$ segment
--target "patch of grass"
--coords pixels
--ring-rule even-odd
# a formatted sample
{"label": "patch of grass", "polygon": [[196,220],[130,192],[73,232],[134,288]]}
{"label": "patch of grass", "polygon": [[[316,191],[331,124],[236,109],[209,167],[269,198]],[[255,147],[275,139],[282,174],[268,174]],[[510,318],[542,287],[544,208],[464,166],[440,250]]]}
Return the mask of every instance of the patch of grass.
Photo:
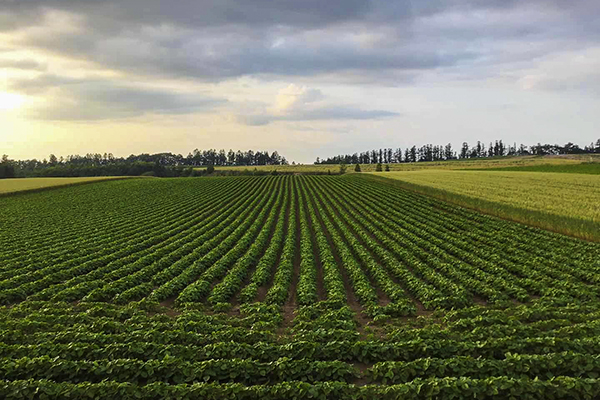
{"label": "patch of grass", "polygon": [[399,186],[449,202],[503,218],[593,241],[600,241],[600,178],[594,175],[511,171],[453,171],[429,170],[423,171],[370,174],[371,176],[389,180]]}
{"label": "patch of grass", "polygon": [[554,164],[540,165],[518,166],[495,168],[491,168],[486,170],[505,171],[544,172],[557,173],[587,174],[600,175],[600,162],[587,162],[589,163],[573,164]]}
{"label": "patch of grass", "polygon": [[87,183],[116,179],[124,179],[130,177],[77,177],[73,178],[24,178],[4,179],[0,179],[0,195],[6,195],[21,192],[27,192],[47,189],[52,188]]}

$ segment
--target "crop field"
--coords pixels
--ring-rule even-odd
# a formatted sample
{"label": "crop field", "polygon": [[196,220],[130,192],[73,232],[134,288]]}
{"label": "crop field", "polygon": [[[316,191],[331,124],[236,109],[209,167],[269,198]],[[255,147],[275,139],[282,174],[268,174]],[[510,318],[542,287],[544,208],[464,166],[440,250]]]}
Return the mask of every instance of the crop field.
{"label": "crop field", "polygon": [[11,193],[27,191],[32,191],[54,187],[66,186],[112,179],[123,179],[123,177],[77,177],[75,178],[27,178],[5,179],[0,180],[0,195]]}
{"label": "crop field", "polygon": [[592,174],[509,171],[459,171],[423,170],[422,171],[377,173],[378,177],[393,178],[400,186],[478,210],[544,228],[580,237],[585,239],[600,241],[600,176]]}
{"label": "crop field", "polygon": [[393,181],[358,174],[343,176],[255,176],[117,180],[0,198],[0,398],[153,398],[327,399],[596,398],[600,395],[600,244],[488,216],[403,189]]}
{"label": "crop field", "polygon": [[[408,163],[389,163],[390,171],[417,171],[426,169],[447,170],[453,170],[510,169],[539,170],[543,172],[552,172],[552,170],[559,172],[598,173],[598,165],[600,165],[600,155],[593,154],[580,155],[542,156],[522,156],[462,159],[439,161]],[[339,172],[339,164],[298,164],[294,165],[269,165],[247,166],[215,166],[218,171],[255,171],[265,172],[276,171],[286,173],[325,173],[329,172],[333,174]],[[361,172],[375,172],[377,164],[361,164]],[[347,174],[354,173],[353,165],[348,164]],[[198,167],[199,171],[207,167]]]}
{"label": "crop field", "polygon": [[494,170],[503,171],[520,171],[539,172],[562,173],[587,174],[596,175],[600,175],[600,162],[584,162],[586,163],[572,164],[542,164],[534,165],[512,166],[488,168],[488,171]]}

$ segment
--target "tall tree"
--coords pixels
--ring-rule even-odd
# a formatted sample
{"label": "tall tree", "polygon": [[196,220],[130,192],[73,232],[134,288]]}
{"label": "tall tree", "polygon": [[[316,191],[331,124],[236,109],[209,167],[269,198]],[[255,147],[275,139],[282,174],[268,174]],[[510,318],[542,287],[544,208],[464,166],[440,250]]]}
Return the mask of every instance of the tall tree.
{"label": "tall tree", "polygon": [[412,146],[410,150],[410,161],[413,162],[417,162],[417,150],[416,146]]}
{"label": "tall tree", "polygon": [[58,163],[58,159],[57,158],[54,154],[50,154],[48,161],[50,165],[54,166],[55,165]]}
{"label": "tall tree", "polygon": [[444,158],[447,160],[453,159],[454,158],[454,154],[451,143],[448,143],[444,148]]}
{"label": "tall tree", "polygon": [[463,142],[461,149],[460,156],[458,156],[462,159],[465,159],[469,157],[469,146],[467,142]]}

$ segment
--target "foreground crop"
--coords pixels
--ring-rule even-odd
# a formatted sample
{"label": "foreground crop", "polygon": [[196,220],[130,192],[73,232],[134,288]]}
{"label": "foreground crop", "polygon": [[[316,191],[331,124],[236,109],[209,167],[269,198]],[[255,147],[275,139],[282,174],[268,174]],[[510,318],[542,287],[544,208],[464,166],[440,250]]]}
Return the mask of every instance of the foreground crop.
{"label": "foreground crop", "polygon": [[0,199],[0,349],[0,398],[225,398],[287,399],[292,398],[507,398],[591,398],[600,395],[600,308],[597,303],[600,292],[600,245],[482,215],[361,176],[274,176],[112,181]]}

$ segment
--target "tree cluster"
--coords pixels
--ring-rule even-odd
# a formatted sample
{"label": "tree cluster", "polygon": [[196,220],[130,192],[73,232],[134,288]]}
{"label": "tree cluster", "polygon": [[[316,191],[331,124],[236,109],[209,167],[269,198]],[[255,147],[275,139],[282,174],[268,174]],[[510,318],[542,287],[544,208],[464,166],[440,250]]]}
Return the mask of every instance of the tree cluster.
{"label": "tree cluster", "polygon": [[227,152],[222,149],[218,151],[213,149],[201,151],[197,149],[190,153],[184,159],[180,154],[177,161],[183,165],[198,166],[210,165],[217,166],[246,166],[269,165],[287,165],[288,163],[285,157],[280,156],[277,151],[270,153],[267,151],[239,151],[235,152],[231,149]]}
{"label": "tree cluster", "polygon": [[238,165],[245,166],[270,165],[288,165],[286,158],[279,155],[277,151],[270,153],[266,151],[244,151],[207,150],[201,151],[196,149],[186,156],[180,154],[166,153],[131,155],[127,157],[116,157],[110,153],[89,153],[83,156],[79,155],[70,155],[66,157],[57,157],[53,154],[41,161],[36,159],[26,160],[9,160],[7,155],[3,156],[0,166],[0,178],[21,177],[69,177],[92,176],[128,176],[149,175],[166,177],[198,175],[192,168],[206,166],[208,174],[216,166]]}
{"label": "tree cluster", "polygon": [[9,160],[7,155],[3,155],[1,160],[0,161],[0,179],[5,178],[11,178],[15,177],[15,169],[13,163]]}
{"label": "tree cluster", "polygon": [[519,144],[507,145],[501,140],[491,141],[487,147],[483,142],[479,141],[472,147],[464,141],[459,151],[455,151],[450,143],[443,145],[437,145],[427,144],[420,147],[414,146],[405,149],[399,148],[387,148],[351,154],[339,155],[323,159],[317,158],[314,164],[378,164],[436,161],[475,158],[532,155],[550,155],[573,154],[600,153],[600,139],[583,147],[571,142],[564,145],[537,144],[530,146]]}

